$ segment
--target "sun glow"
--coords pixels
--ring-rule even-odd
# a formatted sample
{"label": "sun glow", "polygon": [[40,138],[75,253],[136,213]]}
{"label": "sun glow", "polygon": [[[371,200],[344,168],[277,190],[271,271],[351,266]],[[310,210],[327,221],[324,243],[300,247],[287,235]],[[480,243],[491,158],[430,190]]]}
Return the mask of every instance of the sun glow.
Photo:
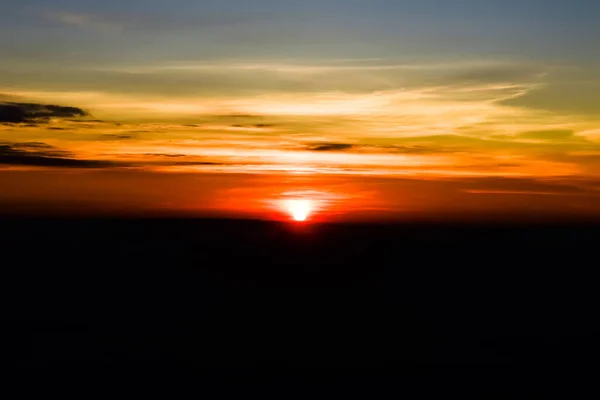
{"label": "sun glow", "polygon": [[313,202],[310,200],[287,200],[285,203],[285,207],[288,212],[292,218],[296,221],[301,222],[306,220],[309,216],[313,209]]}

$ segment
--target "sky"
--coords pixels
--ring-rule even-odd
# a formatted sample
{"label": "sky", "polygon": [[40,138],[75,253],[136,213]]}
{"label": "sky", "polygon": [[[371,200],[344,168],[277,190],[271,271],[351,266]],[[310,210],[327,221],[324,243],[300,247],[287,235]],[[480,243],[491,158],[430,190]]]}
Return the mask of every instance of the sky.
{"label": "sky", "polygon": [[3,0],[0,25],[0,213],[117,213],[131,215],[233,215],[276,219],[285,213],[280,204],[287,199],[306,199],[314,206],[313,218],[326,220],[470,217],[503,218],[508,215],[551,218],[600,216],[600,53],[595,49],[600,41],[600,3],[593,0],[369,0],[305,0],[301,2],[266,0],[123,0],[119,2],[70,0]]}

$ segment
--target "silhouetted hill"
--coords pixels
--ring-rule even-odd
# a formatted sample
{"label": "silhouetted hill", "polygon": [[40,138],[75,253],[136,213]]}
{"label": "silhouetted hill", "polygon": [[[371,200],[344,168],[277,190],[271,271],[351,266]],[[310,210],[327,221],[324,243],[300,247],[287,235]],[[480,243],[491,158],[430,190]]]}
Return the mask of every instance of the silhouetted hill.
{"label": "silhouetted hill", "polygon": [[596,361],[600,354],[598,344],[596,257],[600,227],[579,225],[342,225],[293,225],[282,223],[228,220],[140,219],[3,219],[0,236],[5,303],[4,324],[11,337],[11,356],[21,368],[37,368],[67,361],[97,365],[126,365],[153,361],[179,368],[272,367],[393,368],[422,378],[432,373],[444,376],[468,368],[507,368],[526,377],[530,369],[550,369]]}

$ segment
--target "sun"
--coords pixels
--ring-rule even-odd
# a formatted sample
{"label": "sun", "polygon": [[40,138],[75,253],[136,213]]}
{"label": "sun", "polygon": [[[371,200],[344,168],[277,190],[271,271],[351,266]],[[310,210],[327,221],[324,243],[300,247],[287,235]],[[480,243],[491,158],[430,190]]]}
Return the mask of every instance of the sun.
{"label": "sun", "polygon": [[313,202],[310,200],[306,200],[287,200],[285,203],[285,207],[287,211],[294,220],[299,222],[306,221],[313,209]]}

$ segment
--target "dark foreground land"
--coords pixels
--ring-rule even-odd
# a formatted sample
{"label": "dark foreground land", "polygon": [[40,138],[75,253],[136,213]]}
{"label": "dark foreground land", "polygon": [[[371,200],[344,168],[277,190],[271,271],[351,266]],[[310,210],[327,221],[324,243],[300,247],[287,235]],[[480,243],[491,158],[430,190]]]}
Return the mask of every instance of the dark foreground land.
{"label": "dark foreground land", "polygon": [[[218,220],[95,220],[2,219],[0,234],[4,332],[8,333],[9,360],[14,369],[52,371],[68,366],[99,371],[121,371],[129,377],[150,366],[185,377],[200,389],[217,386],[222,393],[246,387],[236,380],[245,376],[252,385],[261,384],[285,398],[314,398],[318,393],[337,399],[344,390],[365,398],[382,398],[387,389],[447,392],[460,383],[485,393],[511,393],[519,387],[532,392],[581,389],[581,383],[561,381],[569,371],[580,381],[594,376],[600,354],[599,333],[598,249],[600,226],[568,225],[315,225],[297,226],[271,222]],[[298,378],[291,372],[294,367],[319,367],[320,382]],[[500,373],[510,373],[511,379],[500,378]],[[145,379],[144,387],[151,387],[152,379]]]}

